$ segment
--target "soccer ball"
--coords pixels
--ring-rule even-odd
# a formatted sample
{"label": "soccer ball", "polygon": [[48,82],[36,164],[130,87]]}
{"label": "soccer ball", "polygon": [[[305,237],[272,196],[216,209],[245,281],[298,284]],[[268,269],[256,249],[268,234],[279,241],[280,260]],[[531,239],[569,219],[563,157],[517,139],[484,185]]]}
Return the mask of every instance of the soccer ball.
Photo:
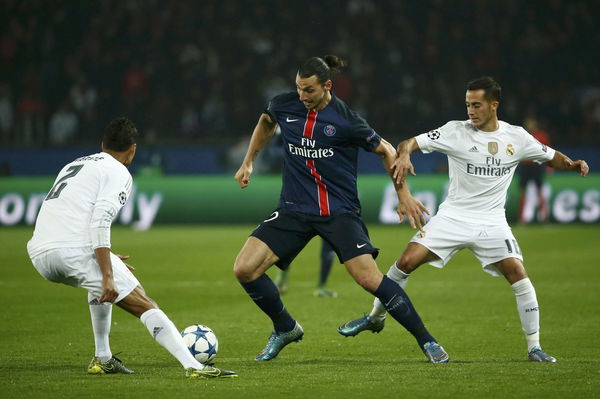
{"label": "soccer ball", "polygon": [[218,340],[212,329],[204,325],[197,324],[186,327],[181,333],[183,340],[193,356],[202,364],[207,364],[216,357],[218,349]]}

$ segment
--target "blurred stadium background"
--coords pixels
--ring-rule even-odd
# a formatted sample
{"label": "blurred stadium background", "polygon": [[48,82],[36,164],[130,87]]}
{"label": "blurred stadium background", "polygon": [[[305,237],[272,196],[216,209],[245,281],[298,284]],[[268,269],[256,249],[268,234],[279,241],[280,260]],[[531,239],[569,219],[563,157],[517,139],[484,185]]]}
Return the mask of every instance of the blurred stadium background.
{"label": "blurred stadium background", "polygon": [[[392,143],[436,127],[451,119],[466,119],[463,103],[465,81],[481,75],[493,75],[505,89],[499,117],[519,126],[532,119],[550,136],[551,145],[576,159],[587,159],[593,173],[600,167],[600,37],[598,5],[593,1],[576,0],[522,1],[405,1],[333,0],[304,2],[300,5],[274,0],[207,1],[70,1],[0,0],[0,176],[0,225],[32,224],[42,195],[62,166],[77,156],[97,151],[102,129],[113,117],[123,115],[135,121],[141,133],[138,155],[132,169],[137,181],[137,195],[120,222],[144,229],[153,223],[208,222],[255,222],[277,204],[278,181],[265,176],[279,172],[280,156],[276,138],[256,164],[257,176],[264,176],[265,187],[251,189],[255,194],[240,193],[231,177],[243,156],[254,125],[268,100],[279,91],[293,90],[294,72],[300,62],[312,55],[336,54],[348,60],[349,68],[335,80],[334,91]],[[600,221],[599,177],[583,179],[557,174],[547,179],[552,221]],[[385,194],[385,179],[378,158],[362,152],[360,161],[361,189],[367,222],[393,222]],[[437,206],[443,197],[444,185],[445,157],[438,155],[416,156],[415,165],[423,180],[413,179],[430,206]],[[229,197],[233,205],[242,196],[254,211],[218,220],[214,212]],[[518,188],[514,183],[508,203],[509,219],[516,220]],[[531,201],[529,220],[535,220],[535,200]],[[143,206],[150,207],[143,222],[139,214]],[[197,201],[210,197],[216,201],[199,205]],[[185,208],[188,215],[176,217]]]}
{"label": "blurred stadium background", "polygon": [[[0,304],[0,397],[36,398],[123,397],[190,397],[202,394],[214,397],[360,398],[373,397],[592,398],[600,393],[598,332],[600,314],[598,254],[600,205],[600,8],[596,0],[330,0],[297,2],[268,0],[0,0]],[[393,144],[454,119],[465,119],[464,88],[467,80],[482,75],[496,76],[505,90],[499,117],[518,126],[532,120],[550,136],[551,145],[576,159],[587,159],[593,173],[585,179],[561,172],[547,176],[545,190],[553,225],[515,226],[514,231],[527,257],[527,266],[543,306],[543,344],[560,362],[546,365],[527,363],[513,297],[504,281],[480,273],[474,256],[463,250],[445,271],[424,267],[408,286],[408,292],[429,326],[452,354],[454,361],[441,369],[426,363],[408,334],[392,322],[383,333],[344,340],[334,331],[338,324],[369,309],[372,297],[358,288],[341,266],[333,268],[330,282],[341,298],[334,300],[312,297],[318,266],[318,243],[315,239],[296,259],[286,304],[301,321],[307,333],[302,345],[291,345],[277,361],[259,365],[252,359],[268,335],[269,323],[235,282],[230,267],[246,236],[278,203],[280,155],[276,137],[257,162],[251,187],[241,191],[233,178],[259,115],[273,94],[294,88],[295,68],[308,57],[333,53],[349,60],[349,68],[335,81],[333,90]],[[85,292],[47,283],[32,268],[24,250],[40,205],[60,168],[78,156],[99,151],[101,130],[114,117],[124,115],[134,121],[142,134],[133,166],[135,193],[120,214],[113,232],[114,250],[132,255],[139,279],[179,327],[202,322],[217,330],[221,344],[218,364],[240,372],[238,381],[184,383],[181,371],[167,353],[159,349],[135,319],[115,310],[111,345],[137,373],[123,378],[91,378],[84,373],[93,343]],[[392,262],[413,233],[410,228],[378,225],[395,222],[394,197],[378,158],[361,151],[359,185],[364,217],[374,242],[383,249],[378,261],[382,269]],[[447,182],[445,156],[413,154],[418,176],[409,180],[414,193],[433,211],[443,199]],[[516,177],[506,202],[509,221],[516,223],[520,192]],[[527,221],[538,221],[536,197],[529,189]]]}

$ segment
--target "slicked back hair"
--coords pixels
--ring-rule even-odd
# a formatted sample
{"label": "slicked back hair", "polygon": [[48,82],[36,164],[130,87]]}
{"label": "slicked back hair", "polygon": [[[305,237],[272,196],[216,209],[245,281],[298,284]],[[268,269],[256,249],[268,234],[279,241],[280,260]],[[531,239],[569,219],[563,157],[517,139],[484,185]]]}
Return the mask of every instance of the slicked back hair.
{"label": "slicked back hair", "polygon": [[501,97],[501,86],[493,78],[488,76],[484,76],[470,81],[467,85],[467,90],[477,90],[484,89],[484,98],[488,101],[500,101]]}
{"label": "slicked back hair", "polygon": [[346,61],[334,55],[327,55],[323,58],[317,57],[312,57],[305,61],[298,71],[299,78],[308,78],[316,74],[319,83],[324,84],[328,80],[332,79],[333,75],[341,71],[341,69],[347,65]]}

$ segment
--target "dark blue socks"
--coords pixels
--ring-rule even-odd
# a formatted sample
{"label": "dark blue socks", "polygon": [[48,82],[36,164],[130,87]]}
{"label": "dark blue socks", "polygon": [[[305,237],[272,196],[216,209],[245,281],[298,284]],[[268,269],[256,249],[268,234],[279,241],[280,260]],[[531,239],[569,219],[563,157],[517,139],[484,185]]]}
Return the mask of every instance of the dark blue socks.
{"label": "dark blue socks", "polygon": [[282,303],[278,289],[271,279],[265,274],[253,281],[245,283],[239,282],[248,294],[257,305],[266,315],[270,317],[273,322],[275,331],[278,333],[291,331],[294,327],[296,322],[287,311]]}
{"label": "dark blue socks", "polygon": [[411,333],[416,339],[421,349],[426,342],[436,341],[426,329],[420,317],[414,308],[410,300],[403,289],[394,281],[384,275],[381,284],[373,294],[381,301],[388,313]]}

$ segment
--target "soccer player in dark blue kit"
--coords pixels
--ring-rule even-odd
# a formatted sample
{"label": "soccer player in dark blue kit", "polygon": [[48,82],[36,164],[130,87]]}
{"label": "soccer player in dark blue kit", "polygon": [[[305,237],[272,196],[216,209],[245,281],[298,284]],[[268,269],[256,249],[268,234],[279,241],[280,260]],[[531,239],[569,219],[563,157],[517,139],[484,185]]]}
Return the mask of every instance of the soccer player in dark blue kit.
{"label": "soccer player in dark blue kit", "polygon": [[[448,355],[427,330],[403,289],[396,283],[380,272],[374,260],[379,252],[370,241],[367,229],[360,216],[361,210],[357,192],[357,159],[359,147],[381,156],[385,169],[390,173],[396,154],[395,148],[376,133],[365,121],[332,93],[332,75],[345,65],[344,61],[335,56],[330,55],[323,58],[312,57],[301,66],[296,75],[296,91],[278,95],[271,100],[254,129],[246,156],[235,177],[242,189],[249,185],[255,158],[269,141],[279,124],[284,145],[283,184],[278,208],[253,231],[238,255],[234,267],[235,276],[258,307],[272,320],[274,328],[263,351],[256,357],[257,361],[272,360],[288,344],[303,339],[303,329],[284,307],[277,287],[265,272],[274,264],[284,270],[312,238],[317,234],[328,242],[355,281],[366,290],[381,300],[389,314],[404,326],[416,339],[421,349],[432,363],[448,362]],[[401,220],[407,218],[412,227],[421,227],[424,222],[425,207],[408,192],[406,185],[395,184],[399,199],[398,212]]]}

